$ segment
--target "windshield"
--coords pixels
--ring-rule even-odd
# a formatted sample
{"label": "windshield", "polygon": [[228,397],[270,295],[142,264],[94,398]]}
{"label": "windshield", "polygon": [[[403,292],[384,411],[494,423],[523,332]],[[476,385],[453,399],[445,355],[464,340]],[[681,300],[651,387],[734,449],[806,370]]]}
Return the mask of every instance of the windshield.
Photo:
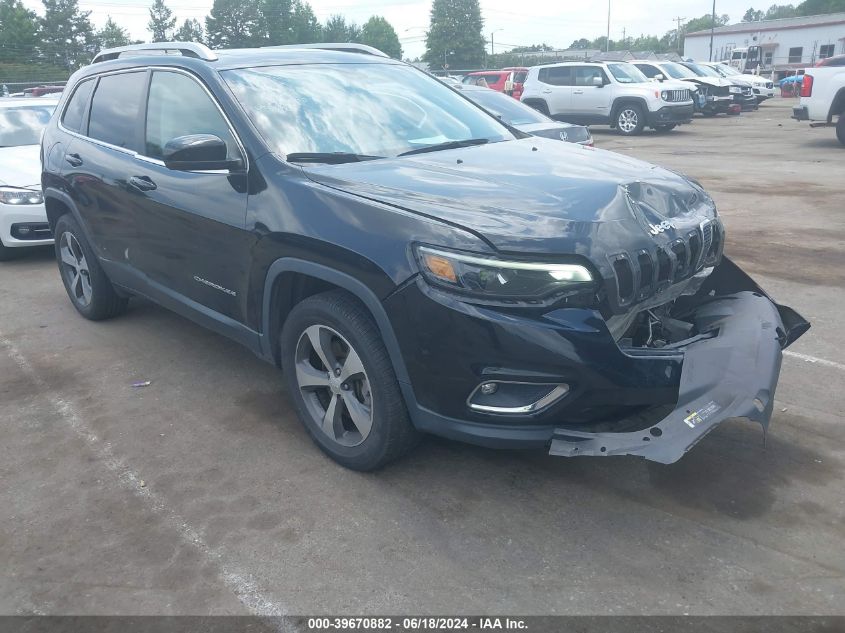
{"label": "windshield", "polygon": [[39,145],[41,132],[49,121],[54,109],[55,105],[42,104],[29,106],[11,107],[0,107],[0,147],[8,147],[32,145]]}
{"label": "windshield", "polygon": [[718,64],[713,67],[724,76],[741,75],[739,71],[732,67],[724,64]]}
{"label": "windshield", "polygon": [[529,106],[523,104],[512,97],[490,90],[470,90],[462,92],[464,95],[494,115],[499,117],[506,122],[514,126],[538,123],[549,123],[548,119]]}
{"label": "windshield", "polygon": [[351,63],[274,66],[231,70],[221,73],[264,138],[274,151],[282,155],[301,153],[344,153],[383,157],[449,142],[482,139],[492,142],[514,139],[513,135],[494,118],[465,101],[450,88],[430,76],[406,65],[381,63]]}
{"label": "windshield", "polygon": [[641,71],[632,64],[624,63],[616,63],[612,64],[608,64],[607,68],[619,83],[637,83],[648,82],[649,80]]}
{"label": "windshield", "polygon": [[721,76],[718,72],[711,68],[693,63],[689,63],[685,65],[692,70],[692,71],[700,76],[707,76],[721,78]]}
{"label": "windshield", "polygon": [[697,75],[684,66],[673,62],[662,63],[660,67],[668,77],[676,79],[682,79],[695,78]]}

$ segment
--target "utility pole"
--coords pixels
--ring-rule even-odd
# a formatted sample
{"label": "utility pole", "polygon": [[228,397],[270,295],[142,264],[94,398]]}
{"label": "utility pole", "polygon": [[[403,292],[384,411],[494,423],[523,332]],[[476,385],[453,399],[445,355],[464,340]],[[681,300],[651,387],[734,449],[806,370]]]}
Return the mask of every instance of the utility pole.
{"label": "utility pole", "polygon": [[713,53],[714,33],[716,21],[716,0],[713,0],[712,9],[712,15],[711,28],[709,50],[709,61],[712,62],[713,60]]}
{"label": "utility pole", "polygon": [[681,22],[687,18],[678,17],[675,19],[677,23],[676,38],[676,48],[679,56],[683,56],[683,52],[681,48],[681,42],[680,38],[681,30]]}
{"label": "utility pole", "polygon": [[606,52],[609,52],[610,42],[610,32],[611,10],[611,0],[608,0],[607,26],[607,35],[606,48]]}
{"label": "utility pole", "polygon": [[500,29],[496,29],[492,31],[491,32],[491,56],[495,55],[494,44],[494,34],[497,32],[505,30],[501,28]]}

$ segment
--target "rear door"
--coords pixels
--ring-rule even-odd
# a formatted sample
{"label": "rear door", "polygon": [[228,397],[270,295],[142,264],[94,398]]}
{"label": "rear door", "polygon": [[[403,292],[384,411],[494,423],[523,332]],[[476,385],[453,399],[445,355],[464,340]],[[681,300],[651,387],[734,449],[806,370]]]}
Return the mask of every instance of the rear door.
{"label": "rear door", "polygon": [[[66,180],[71,183],[71,192],[94,247],[100,257],[109,260],[123,260],[135,244],[136,234],[126,177],[135,160],[135,153],[140,147],[142,128],[143,95],[148,74],[146,70],[107,74],[78,86],[63,115],[62,124],[67,131],[77,134],[65,152],[63,168]],[[93,94],[90,106],[86,107],[82,99],[93,88]]]}
{"label": "rear door", "polygon": [[[253,236],[244,229],[247,204],[247,157],[221,107],[199,79],[191,74],[175,69],[154,69],[151,74],[146,108],[143,147],[126,174],[132,185],[140,252],[133,263],[152,283],[153,289],[162,292],[179,301],[187,300],[241,322],[245,320],[246,289]],[[241,158],[245,168],[237,171],[179,171],[168,169],[162,161],[163,149],[168,142],[178,137],[193,134],[213,134],[226,141],[229,158]]]}
{"label": "rear door", "polygon": [[543,85],[540,91],[542,97],[546,100],[551,114],[565,120],[567,115],[571,115],[571,109],[573,82],[571,67],[566,66],[540,68],[538,75],[538,79]]}
{"label": "rear door", "polygon": [[[572,90],[572,103],[571,110],[582,120],[588,122],[599,122],[609,118],[612,101],[612,91],[609,80],[601,67],[595,66],[575,66],[573,72],[574,86]],[[601,80],[602,86],[593,85],[596,79]]]}

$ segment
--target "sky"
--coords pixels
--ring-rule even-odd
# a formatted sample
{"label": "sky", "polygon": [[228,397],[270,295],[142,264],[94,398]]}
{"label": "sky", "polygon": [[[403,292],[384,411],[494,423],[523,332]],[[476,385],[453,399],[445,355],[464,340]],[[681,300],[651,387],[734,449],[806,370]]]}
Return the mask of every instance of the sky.
{"label": "sky", "polygon": [[[498,53],[514,46],[546,43],[556,48],[566,48],[576,39],[583,37],[590,39],[606,34],[608,5],[604,2],[560,0],[554,2],[547,0],[481,0],[485,37],[489,43],[491,31],[495,31],[493,38]],[[372,15],[381,15],[391,23],[398,33],[405,57],[413,58],[424,53],[424,34],[429,22],[430,0],[308,0],[322,23],[332,14],[341,13],[349,20],[361,24]],[[710,0],[611,0],[611,39],[620,39],[623,33],[635,37],[641,34],[661,35],[677,26],[676,17],[691,19],[710,13],[712,6]],[[80,8],[92,11],[91,20],[99,28],[109,16],[129,31],[132,38],[148,40],[150,34],[146,29],[150,0],[80,0]],[[211,8],[212,0],[165,0],[180,22],[187,18],[203,19]],[[729,14],[733,23],[739,21],[749,6],[764,10],[775,0],[716,0],[717,14]],[[44,12],[39,0],[24,0],[25,4],[40,14]]]}

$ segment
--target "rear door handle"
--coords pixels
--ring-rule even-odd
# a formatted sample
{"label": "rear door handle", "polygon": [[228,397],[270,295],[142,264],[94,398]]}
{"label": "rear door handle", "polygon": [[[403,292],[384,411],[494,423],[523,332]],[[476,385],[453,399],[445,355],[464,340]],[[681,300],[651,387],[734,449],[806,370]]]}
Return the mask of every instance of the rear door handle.
{"label": "rear door handle", "polygon": [[575,90],[574,89],[573,94],[583,94],[583,90]]}
{"label": "rear door handle", "polygon": [[73,153],[75,154],[69,154],[64,157],[67,163],[74,167],[82,166],[83,161],[79,154]]}
{"label": "rear door handle", "polygon": [[141,191],[149,191],[154,190],[158,187],[149,177],[145,176],[133,176],[129,178],[128,183],[135,188]]}
{"label": "rear door handle", "polygon": [[541,91],[545,94],[549,94],[553,91],[550,89],[545,89]]}

